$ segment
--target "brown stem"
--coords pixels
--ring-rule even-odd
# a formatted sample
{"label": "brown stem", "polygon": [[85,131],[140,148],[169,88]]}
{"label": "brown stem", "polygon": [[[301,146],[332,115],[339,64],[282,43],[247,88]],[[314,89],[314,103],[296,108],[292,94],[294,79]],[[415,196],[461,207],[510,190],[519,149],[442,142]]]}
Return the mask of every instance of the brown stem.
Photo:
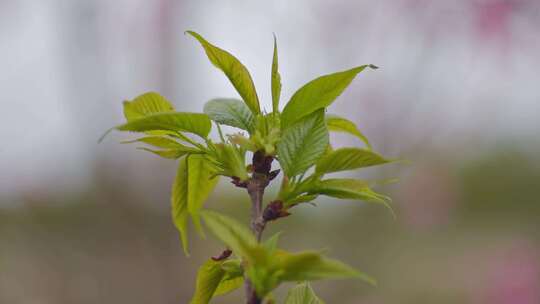
{"label": "brown stem", "polygon": [[267,177],[264,175],[256,173],[253,173],[253,175],[247,186],[247,191],[250,196],[252,205],[251,212],[251,228],[256,236],[258,242],[260,242],[265,225],[262,215],[263,215],[263,210],[262,206],[264,193],[265,189],[269,182]]}
{"label": "brown stem", "polygon": [[[269,183],[275,176],[270,173],[273,157],[264,155],[264,152],[260,151],[254,153],[252,165],[254,171],[251,177],[247,182],[246,188],[251,199],[251,228],[259,243],[261,241],[263,232],[265,227],[265,221],[263,218],[263,208],[262,208],[264,192]],[[261,304],[262,300],[257,294],[250,280],[246,276],[245,283],[245,287],[247,299],[247,304]]]}

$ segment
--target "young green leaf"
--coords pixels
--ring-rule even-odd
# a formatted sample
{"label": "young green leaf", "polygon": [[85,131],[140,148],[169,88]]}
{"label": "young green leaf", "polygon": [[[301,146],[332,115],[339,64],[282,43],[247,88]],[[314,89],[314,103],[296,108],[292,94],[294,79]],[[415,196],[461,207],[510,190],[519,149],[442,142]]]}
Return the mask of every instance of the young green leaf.
{"label": "young green leaf", "polygon": [[281,252],[280,257],[279,268],[281,271],[280,280],[285,281],[309,281],[325,279],[357,278],[374,285],[376,284],[374,279],[365,274],[360,272],[341,262],[333,259],[327,258],[316,252],[289,253]]}
{"label": "young green leaf", "polygon": [[188,211],[192,217],[195,225],[201,233],[200,225],[199,214],[206,200],[218,182],[219,178],[216,174],[215,168],[204,155],[199,154],[196,154],[188,156],[188,198]]}
{"label": "young green leaf", "polygon": [[254,145],[256,147],[256,151],[260,150],[264,151],[266,155],[275,155],[275,149],[276,143],[280,140],[281,134],[281,126],[279,120],[279,115],[272,113],[270,114],[257,116],[256,121],[254,134],[251,135],[250,140]]}
{"label": "young green leaf", "polygon": [[242,260],[238,258],[239,259],[228,259],[223,261],[221,265],[222,269],[226,272],[228,277],[230,278],[243,276],[243,273]]}
{"label": "young green leaf", "polygon": [[357,75],[367,67],[376,68],[374,65],[363,65],[352,69],[319,77],[311,81],[298,90],[291,98],[283,110],[281,117],[282,126],[285,128],[305,116],[320,109],[328,107],[346,88]]}
{"label": "young green leaf", "polygon": [[137,119],[141,118],[148,115],[165,112],[170,112],[174,111],[173,105],[166,99],[162,96],[157,93],[153,92],[149,92],[141,95],[137,97],[132,101],[124,101],[123,106],[123,110],[125,118],[128,122]]}
{"label": "young green leaf", "polygon": [[177,159],[187,154],[197,154],[204,153],[199,150],[194,148],[183,146],[185,147],[176,148],[172,149],[156,150],[143,147],[139,147],[136,149],[147,151],[157,155],[164,158],[171,159]]}
{"label": "young green leaf", "polygon": [[231,177],[235,177],[242,181],[247,180],[248,176],[245,163],[245,149],[232,144],[215,144],[211,152],[217,167],[219,168],[217,174]]}
{"label": "young green leaf", "polygon": [[187,31],[187,33],[197,39],[204,49],[208,57],[212,64],[224,72],[244,101],[254,114],[260,114],[260,109],[259,102],[253,81],[246,67],[236,58],[228,52],[215,46],[210,43],[197,33],[192,31]]}
{"label": "young green leaf", "polygon": [[188,169],[187,158],[180,159],[177,173],[172,188],[171,202],[173,222],[179,231],[182,244],[185,254],[189,256],[188,247],[187,228],[189,215],[188,210]]}
{"label": "young green leaf", "polygon": [[368,149],[354,148],[341,148],[332,151],[321,158],[317,163],[316,172],[320,174],[342,171],[350,170],[373,166],[384,164],[392,162],[392,160],[387,160],[380,155]]}
{"label": "young green leaf", "polygon": [[268,253],[271,254],[277,249],[277,246],[281,232],[277,232],[279,233],[276,233],[266,240],[264,241],[263,246]]}
{"label": "young green leaf", "polygon": [[287,206],[291,206],[299,204],[304,203],[310,202],[316,199],[319,196],[316,194],[307,194],[305,195],[300,195],[292,198],[286,201],[285,204]]}
{"label": "young green leaf", "polygon": [[141,138],[134,140],[121,142],[124,143],[130,143],[141,142],[156,147],[164,149],[162,150],[156,150],[143,147],[137,148],[139,149],[150,152],[162,157],[172,159],[177,159],[187,154],[193,154],[204,153],[204,152],[196,148],[186,146],[179,143],[172,139],[162,136],[149,136]]}
{"label": "young green leaf", "polygon": [[241,276],[234,277],[228,278],[226,275],[219,284],[215,291],[213,295],[214,297],[227,294],[239,288],[243,285],[245,279]]}
{"label": "young green leaf", "polygon": [[195,154],[184,157],[180,161],[176,177],[173,184],[172,195],[172,214],[175,225],[179,231],[185,253],[188,255],[187,225],[189,215],[191,215],[198,230],[202,232],[199,221],[199,214],[205,201],[217,183],[218,179],[215,175],[214,169],[209,161],[205,159],[204,155]]}
{"label": "young green leaf", "polygon": [[289,290],[284,304],[324,304],[324,301],[317,297],[308,282],[304,282],[298,284],[294,287]]}
{"label": "young green leaf", "polygon": [[252,134],[254,127],[254,118],[252,113],[248,107],[240,100],[236,99],[212,99],[205,104],[204,109],[204,113],[208,115],[212,120],[218,123],[235,127],[245,130]]}
{"label": "young green leaf", "polygon": [[256,246],[257,242],[254,236],[248,228],[236,220],[229,217],[210,210],[203,210],[201,214],[209,230],[220,240],[226,245],[236,254],[243,257],[250,257],[250,247]]}
{"label": "young green leaf", "polygon": [[360,131],[355,124],[351,121],[342,117],[335,115],[326,115],[326,121],[329,131],[348,133],[358,138],[365,143],[366,146],[371,150],[371,146],[367,138]]}
{"label": "young green leaf", "polygon": [[130,143],[134,143],[139,142],[147,144],[158,148],[169,149],[173,149],[183,147],[183,145],[172,139],[162,136],[147,136],[145,137],[140,138],[133,140],[125,141],[121,142],[125,144]]}
{"label": "young green leaf", "polygon": [[271,79],[271,85],[272,101],[273,113],[279,113],[279,103],[282,83],[281,85],[281,77],[278,70],[278,63],[277,42],[274,34],[274,46],[272,66]]}
{"label": "young green leaf", "polygon": [[305,117],[283,131],[281,139],[277,145],[277,149],[279,161],[285,173],[289,177],[293,177],[304,172],[314,164],[321,155],[323,155],[329,143],[328,132],[324,119],[324,109],[320,109]]}
{"label": "young green leaf", "polygon": [[199,268],[197,276],[195,293],[191,300],[190,304],[208,304],[215,293],[226,274],[224,270],[221,267],[221,262],[210,259],[204,264]]}
{"label": "young green leaf", "polygon": [[349,199],[360,200],[368,202],[380,203],[390,210],[394,217],[396,217],[390,205],[390,198],[377,193],[369,188],[369,184],[365,181],[354,179],[338,178],[336,179],[329,179],[323,180],[316,184],[313,188],[308,191],[312,194],[319,194],[342,199]]}
{"label": "young green leaf", "polygon": [[116,127],[116,129],[122,131],[143,132],[161,130],[180,132],[184,132],[182,131],[193,133],[205,138],[207,137],[211,129],[211,122],[209,118],[206,114],[196,113],[172,112],[164,113],[151,114],[135,120],[129,121],[125,124]]}

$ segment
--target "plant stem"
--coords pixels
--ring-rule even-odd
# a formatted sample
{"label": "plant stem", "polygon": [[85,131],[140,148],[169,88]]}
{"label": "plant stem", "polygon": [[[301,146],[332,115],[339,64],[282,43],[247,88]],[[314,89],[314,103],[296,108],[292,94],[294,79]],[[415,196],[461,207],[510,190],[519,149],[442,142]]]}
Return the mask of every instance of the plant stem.
{"label": "plant stem", "polygon": [[[248,183],[247,188],[248,193],[251,199],[251,228],[256,237],[257,241],[260,243],[265,226],[262,216],[263,207],[262,207],[264,191],[269,182],[267,176],[258,173],[254,173]],[[262,299],[257,296],[256,292],[249,279],[246,278],[245,282],[245,286],[247,298],[247,304],[258,304],[262,303]]]}
{"label": "plant stem", "polygon": [[251,179],[248,184],[247,189],[250,196],[252,205],[251,208],[251,228],[256,237],[258,242],[262,241],[261,240],[263,231],[264,231],[265,225],[264,221],[262,217],[263,210],[262,206],[264,193],[265,189],[269,182],[267,176],[256,173],[254,173]]}
{"label": "plant stem", "polygon": [[[262,234],[265,227],[265,222],[263,218],[263,200],[264,192],[270,181],[270,170],[273,159],[271,156],[265,156],[263,151],[259,151],[254,154],[252,165],[254,171],[247,183],[247,191],[251,199],[251,228],[256,237],[257,241],[260,242],[262,238]],[[262,299],[258,297],[255,289],[250,280],[246,276],[245,281],[245,287],[247,299],[247,304],[262,304]]]}

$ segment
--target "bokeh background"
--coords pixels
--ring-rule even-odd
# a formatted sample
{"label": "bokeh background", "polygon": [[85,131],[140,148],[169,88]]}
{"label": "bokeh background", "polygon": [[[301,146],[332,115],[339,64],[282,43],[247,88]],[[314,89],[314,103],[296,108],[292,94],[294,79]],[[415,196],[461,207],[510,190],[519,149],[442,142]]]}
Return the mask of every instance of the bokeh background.
{"label": "bokeh background", "polygon": [[[189,303],[197,267],[222,247],[213,239],[201,240],[192,234],[192,257],[185,258],[169,214],[169,197],[176,164],[119,143],[130,136],[115,133],[99,145],[96,141],[108,127],[122,122],[121,101],[148,91],[159,91],[183,111],[201,111],[205,101],[218,96],[238,96],[225,77],[209,63],[200,46],[182,32],[191,28],[237,56],[250,70],[265,108],[270,109],[270,70],[273,32],[278,36],[284,102],[305,82],[324,74],[367,63],[377,64],[381,69],[362,73],[330,109],[357,122],[381,154],[410,160],[410,164],[396,164],[360,172],[361,177],[385,180],[399,177],[399,182],[378,188],[392,196],[398,217],[395,221],[383,208],[359,203],[319,199],[317,206],[296,207],[293,216],[273,224],[270,231],[283,231],[282,244],[286,249],[321,248],[379,279],[377,289],[355,281],[333,281],[314,283],[316,290],[328,303],[402,304],[443,303],[540,304],[540,10],[538,0],[502,0],[292,1],[52,0],[0,0],[0,269],[0,304],[127,303]],[[223,179],[206,206],[245,218],[249,209],[246,195]],[[242,303],[242,291],[215,299],[214,303]],[[361,144],[344,135],[331,138],[337,146]]]}

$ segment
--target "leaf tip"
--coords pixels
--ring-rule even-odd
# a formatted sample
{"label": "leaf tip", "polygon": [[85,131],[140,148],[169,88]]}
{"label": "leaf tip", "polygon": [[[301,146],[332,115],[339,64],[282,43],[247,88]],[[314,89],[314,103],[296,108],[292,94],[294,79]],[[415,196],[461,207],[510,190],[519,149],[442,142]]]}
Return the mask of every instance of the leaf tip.
{"label": "leaf tip", "polygon": [[361,272],[357,272],[357,273],[356,277],[361,280],[362,280],[368,284],[374,287],[378,287],[378,283],[376,279],[367,274]]}
{"label": "leaf tip", "polygon": [[368,67],[375,70],[378,69],[379,69],[379,67],[373,64],[369,64]]}
{"label": "leaf tip", "polygon": [[100,144],[108,134],[112,132],[115,128],[114,126],[113,128],[111,128],[106,131],[105,132],[98,140],[98,144]]}
{"label": "leaf tip", "polygon": [[203,39],[204,40],[201,35],[196,32],[195,32],[191,30],[186,30],[184,33],[184,35],[189,35],[193,37],[199,41],[200,43]]}

